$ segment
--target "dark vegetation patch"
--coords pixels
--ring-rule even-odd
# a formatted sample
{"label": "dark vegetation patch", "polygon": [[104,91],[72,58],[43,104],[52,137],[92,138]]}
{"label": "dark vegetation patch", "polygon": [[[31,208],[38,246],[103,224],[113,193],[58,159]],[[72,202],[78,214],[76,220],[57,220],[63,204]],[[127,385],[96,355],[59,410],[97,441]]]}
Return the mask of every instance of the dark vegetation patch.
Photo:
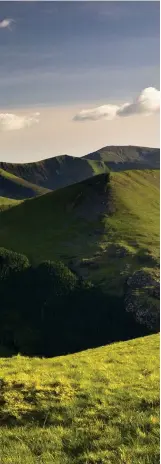
{"label": "dark vegetation patch", "polygon": [[6,353],[21,353],[27,355],[52,356],[70,353],[93,347],[104,345],[116,341],[129,339],[153,332],[153,327],[149,328],[143,323],[136,322],[134,314],[125,311],[124,298],[104,293],[102,287],[92,285],[89,281],[85,281],[61,262],[46,261],[33,268],[25,256],[6,250],[1,248],[0,253],[0,299],[1,303],[0,314],[0,343],[3,353],[6,346]]}

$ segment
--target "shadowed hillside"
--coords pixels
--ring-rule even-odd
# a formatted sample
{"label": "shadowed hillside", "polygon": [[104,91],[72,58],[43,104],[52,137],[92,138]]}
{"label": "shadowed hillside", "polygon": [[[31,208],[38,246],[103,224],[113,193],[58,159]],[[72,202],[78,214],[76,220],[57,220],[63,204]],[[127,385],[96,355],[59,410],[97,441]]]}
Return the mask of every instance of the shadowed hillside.
{"label": "shadowed hillside", "polygon": [[35,196],[40,194],[76,183],[99,173],[108,172],[108,169],[103,162],[81,159],[81,158],[64,155],[65,156],[54,157],[38,162],[22,164],[14,164],[1,162],[0,165],[1,170],[0,171],[1,176],[0,179],[0,195],[6,197],[22,199]]}
{"label": "shadowed hillside", "polygon": [[160,169],[160,150],[156,148],[152,148],[132,146],[107,146],[93,153],[88,154],[83,158],[103,162],[108,165],[109,169],[113,171],[127,170],[132,169]]}
{"label": "shadowed hillside", "polygon": [[129,146],[130,147],[107,147],[81,158],[69,156],[65,155],[51,158],[37,162],[21,164],[16,164],[0,162],[0,196],[18,199],[22,199],[36,196],[54,190],[82,181],[95,175],[108,172],[109,170],[116,171],[136,169],[159,169],[160,163],[160,153],[159,149],[155,149]]}
{"label": "shadowed hillside", "polygon": [[42,187],[37,186],[37,185],[18,177],[12,173],[9,172],[2,169],[0,169],[0,196],[5,198],[6,197],[14,199],[23,199],[28,198],[47,193],[49,190]]}

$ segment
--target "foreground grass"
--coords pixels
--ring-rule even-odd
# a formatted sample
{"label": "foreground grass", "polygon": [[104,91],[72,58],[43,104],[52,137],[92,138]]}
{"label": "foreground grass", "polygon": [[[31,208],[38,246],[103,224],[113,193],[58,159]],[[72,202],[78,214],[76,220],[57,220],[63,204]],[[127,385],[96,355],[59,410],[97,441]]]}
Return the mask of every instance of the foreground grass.
{"label": "foreground grass", "polygon": [[1,423],[0,438],[0,464],[63,464],[155,464],[159,464],[159,334],[132,341],[121,343],[55,359],[32,359],[19,356],[12,358],[2,358],[0,362],[1,396],[1,408],[0,419]]}

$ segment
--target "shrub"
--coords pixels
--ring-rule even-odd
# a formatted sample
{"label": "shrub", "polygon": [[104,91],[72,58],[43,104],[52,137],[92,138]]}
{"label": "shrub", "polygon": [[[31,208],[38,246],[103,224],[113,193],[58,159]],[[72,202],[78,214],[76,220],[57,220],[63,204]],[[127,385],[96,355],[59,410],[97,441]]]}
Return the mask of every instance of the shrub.
{"label": "shrub", "polygon": [[4,280],[11,276],[12,275],[17,273],[21,273],[21,272],[29,267],[29,262],[28,258],[24,255],[8,250],[4,248],[0,248],[0,281]]}

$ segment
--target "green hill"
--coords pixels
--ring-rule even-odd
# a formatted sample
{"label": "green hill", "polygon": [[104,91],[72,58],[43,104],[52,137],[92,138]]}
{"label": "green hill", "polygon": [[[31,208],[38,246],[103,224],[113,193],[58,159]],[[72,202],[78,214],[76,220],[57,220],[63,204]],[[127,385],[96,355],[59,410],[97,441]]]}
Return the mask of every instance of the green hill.
{"label": "green hill", "polygon": [[99,264],[97,269],[91,268],[90,274],[99,275],[103,264],[106,272],[111,263],[110,255],[112,252],[111,245],[124,247],[128,253],[138,256],[142,253],[148,262],[147,253],[151,253],[157,260],[159,241],[159,171],[128,171],[130,172],[111,173],[109,183],[108,174],[100,175],[82,182],[24,202],[8,211],[2,212],[0,218],[0,242],[2,246],[24,253],[30,257],[32,261],[39,262],[43,259],[63,258],[67,260],[73,257],[80,259],[92,259]]}
{"label": "green hill", "polygon": [[130,341],[53,359],[26,358],[19,355],[10,359],[0,358],[1,405],[0,418],[0,440],[1,460],[2,464],[44,464],[116,464],[159,464],[159,336],[155,335]]}
{"label": "green hill", "polygon": [[37,196],[51,190],[55,190],[82,181],[95,175],[108,172],[110,170],[115,171],[135,169],[159,169],[160,165],[160,153],[159,149],[148,148],[128,146],[126,147],[112,146],[114,147],[105,147],[98,151],[81,158],[66,155],[54,157],[37,162],[20,164],[16,164],[0,162],[0,196],[21,199]]}
{"label": "green hill", "polygon": [[151,325],[151,316],[158,321],[159,300],[159,171],[150,171],[127,171],[119,173],[111,173],[110,178],[108,174],[100,175],[79,183],[33,199],[27,200],[20,204],[0,213],[0,245],[27,255],[31,262],[36,264],[43,260],[61,260],[80,276],[104,287],[106,291],[116,295],[124,295],[126,304],[127,310],[134,311],[138,320],[147,319]]}
{"label": "green hill", "polygon": [[62,187],[72,184],[101,173],[108,172],[108,167],[103,162],[78,158],[64,155],[62,156],[51,158],[38,162],[22,164],[15,164],[0,162],[0,195],[6,197],[21,199],[32,197],[46,193],[51,190],[55,190]]}

